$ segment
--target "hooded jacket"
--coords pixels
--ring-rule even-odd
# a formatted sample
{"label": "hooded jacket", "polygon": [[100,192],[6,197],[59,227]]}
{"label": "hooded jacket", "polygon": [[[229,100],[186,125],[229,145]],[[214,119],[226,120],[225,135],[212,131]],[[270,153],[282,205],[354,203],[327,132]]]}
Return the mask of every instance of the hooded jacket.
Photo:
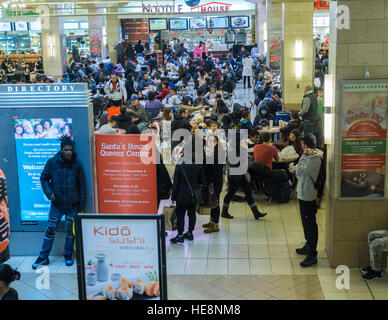
{"label": "hooded jacket", "polygon": [[77,208],[80,211],[84,211],[86,202],[86,184],[85,177],[82,165],[77,159],[75,152],[70,163],[65,163],[62,159],[61,153],[59,151],[56,155],[48,160],[41,175],[40,179],[43,191],[49,200],[53,193],[56,199],[51,203],[58,208],[63,209]]}
{"label": "hooded jacket", "polygon": [[314,184],[317,180],[319,173],[321,164],[321,160],[323,156],[323,152],[317,149],[314,153],[308,155],[304,153],[295,167],[296,171],[296,177],[298,178],[297,191],[297,196],[299,200],[308,201],[314,201],[317,197],[317,191],[314,186]]}

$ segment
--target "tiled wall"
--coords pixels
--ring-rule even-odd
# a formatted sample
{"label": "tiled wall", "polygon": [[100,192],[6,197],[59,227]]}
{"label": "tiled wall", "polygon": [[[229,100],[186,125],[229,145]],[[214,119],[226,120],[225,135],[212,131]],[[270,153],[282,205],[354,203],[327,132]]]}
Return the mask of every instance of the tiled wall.
{"label": "tiled wall", "polygon": [[[350,9],[350,30],[337,30],[337,44],[330,49],[336,52],[336,59],[329,59],[333,69],[333,63],[336,80],[335,134],[332,149],[334,156],[331,160],[334,165],[334,176],[333,184],[327,183],[332,190],[326,193],[328,207],[333,200],[332,209],[327,211],[326,248],[331,267],[335,267],[342,264],[354,267],[369,265],[369,253],[367,243],[367,235],[370,231],[380,229],[388,229],[388,200],[374,201],[366,200],[360,201],[338,200],[338,193],[340,177],[340,93],[340,81],[344,79],[363,79],[365,72],[363,64],[367,63],[371,78],[388,78],[388,0],[357,0],[353,1],[338,1],[338,5],[347,5]],[[386,174],[386,189],[388,179]]]}
{"label": "tiled wall", "polygon": [[[313,25],[313,3],[306,2],[284,3],[284,54],[283,58],[284,72],[284,86],[283,90],[284,98],[284,105],[287,110],[299,110],[301,106],[301,102],[304,94],[304,88],[308,85],[312,85],[313,81]],[[295,63],[294,59],[295,55],[295,40],[303,40],[303,55],[304,59],[303,64],[303,73],[301,79],[295,79]],[[298,84],[300,88],[296,88]]]}

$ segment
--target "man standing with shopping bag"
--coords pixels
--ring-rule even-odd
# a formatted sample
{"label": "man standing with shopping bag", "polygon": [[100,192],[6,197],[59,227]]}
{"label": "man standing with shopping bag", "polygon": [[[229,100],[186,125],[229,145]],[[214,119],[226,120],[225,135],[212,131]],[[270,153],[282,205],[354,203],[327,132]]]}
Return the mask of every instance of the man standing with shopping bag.
{"label": "man standing with shopping bag", "polygon": [[35,269],[42,265],[49,265],[49,257],[53,244],[57,228],[63,215],[65,215],[65,232],[66,236],[64,254],[66,266],[70,266],[74,264],[73,256],[74,246],[73,221],[76,213],[84,211],[86,200],[86,184],[84,172],[81,163],[77,160],[77,156],[74,150],[74,146],[75,142],[68,137],[64,136],[61,140],[61,149],[55,156],[48,160],[40,177],[42,188],[47,198],[51,200],[51,206],[49,214],[48,226],[47,226],[41,251],[38,258],[32,266]]}

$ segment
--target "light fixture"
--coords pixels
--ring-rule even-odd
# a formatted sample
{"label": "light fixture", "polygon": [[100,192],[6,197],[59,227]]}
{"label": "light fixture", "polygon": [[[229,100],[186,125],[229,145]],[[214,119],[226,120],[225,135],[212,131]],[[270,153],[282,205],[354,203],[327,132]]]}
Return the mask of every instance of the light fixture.
{"label": "light fixture", "polygon": [[324,91],[324,143],[328,145],[332,143],[333,123],[333,116],[334,98],[333,75],[329,74],[326,74],[325,77],[324,84],[325,82]]}
{"label": "light fixture", "polygon": [[264,49],[264,54],[267,55],[268,46],[267,37],[267,24],[265,21],[263,24],[264,37],[263,35]]}
{"label": "light fixture", "polygon": [[303,68],[303,44],[302,40],[295,40],[295,51],[294,55],[295,67],[295,77],[298,79],[302,78]]}

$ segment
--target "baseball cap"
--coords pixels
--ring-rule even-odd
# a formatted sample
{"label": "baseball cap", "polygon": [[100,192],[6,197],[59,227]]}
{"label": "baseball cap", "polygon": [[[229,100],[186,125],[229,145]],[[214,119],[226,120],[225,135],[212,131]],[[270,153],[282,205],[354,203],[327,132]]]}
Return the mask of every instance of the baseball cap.
{"label": "baseball cap", "polygon": [[131,102],[133,100],[138,100],[138,96],[136,94],[132,94],[131,98]]}
{"label": "baseball cap", "polygon": [[304,142],[305,145],[309,148],[315,148],[316,146],[316,138],[313,134],[309,134],[305,136],[304,135],[301,139],[300,137],[300,141]]}

